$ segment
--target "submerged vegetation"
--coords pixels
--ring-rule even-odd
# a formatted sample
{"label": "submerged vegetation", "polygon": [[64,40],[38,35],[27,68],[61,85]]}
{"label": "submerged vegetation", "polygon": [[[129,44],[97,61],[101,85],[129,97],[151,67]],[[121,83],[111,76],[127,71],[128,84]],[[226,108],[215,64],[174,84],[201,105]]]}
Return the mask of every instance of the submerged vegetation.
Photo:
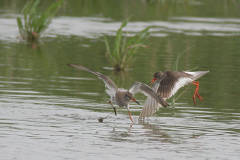
{"label": "submerged vegetation", "polygon": [[139,54],[142,50],[143,49],[149,47],[143,44],[146,38],[149,34],[148,31],[150,27],[147,28],[141,31],[134,36],[129,38],[127,36],[123,37],[122,32],[122,28],[124,28],[127,24],[130,17],[129,18],[122,22],[122,23],[116,34],[116,37],[115,42],[113,48],[113,49],[111,52],[106,35],[105,38],[105,42],[107,50],[106,55],[106,57],[116,70],[120,71],[121,70],[127,69],[135,59],[137,54]]}
{"label": "submerged vegetation", "polygon": [[21,37],[29,41],[34,41],[38,40],[39,37],[42,32],[47,29],[47,28],[51,22],[52,18],[55,16],[64,0],[59,0],[59,1],[54,3],[50,6],[41,14],[37,11],[37,7],[40,1],[41,0],[32,0],[27,2],[22,10],[22,17],[17,17],[17,21],[20,34]]}

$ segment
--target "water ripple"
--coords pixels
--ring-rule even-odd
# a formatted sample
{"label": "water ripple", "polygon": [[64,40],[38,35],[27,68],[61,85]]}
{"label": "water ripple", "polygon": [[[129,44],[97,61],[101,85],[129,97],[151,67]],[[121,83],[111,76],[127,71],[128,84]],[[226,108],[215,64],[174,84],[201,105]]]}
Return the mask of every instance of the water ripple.
{"label": "water ripple", "polygon": [[[128,32],[127,36],[131,36],[147,27],[153,27],[149,30],[151,31],[151,36],[162,37],[167,36],[171,33],[182,33],[187,35],[202,36],[206,35],[219,36],[236,36],[240,35],[240,23],[239,19],[233,19],[211,18],[189,17],[172,17],[168,19],[171,21],[161,21],[139,22],[128,22],[128,25],[123,30]],[[62,35],[66,36],[73,35],[89,38],[96,38],[104,35],[115,36],[116,32],[121,24],[121,22],[114,22],[110,19],[105,18],[85,17],[59,17],[54,19],[49,27],[45,33],[45,37],[54,37],[58,35]],[[0,39],[4,41],[15,42],[19,41],[15,38],[19,35],[16,20],[15,18],[6,18],[0,17],[0,28],[2,28],[2,33],[0,30]]]}

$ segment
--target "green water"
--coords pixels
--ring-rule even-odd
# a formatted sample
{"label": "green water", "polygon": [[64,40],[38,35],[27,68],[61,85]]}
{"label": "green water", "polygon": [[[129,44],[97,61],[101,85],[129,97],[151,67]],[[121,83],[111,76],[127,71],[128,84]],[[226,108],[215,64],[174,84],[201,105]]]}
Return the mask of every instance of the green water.
{"label": "green water", "polygon": [[[58,16],[47,29],[39,43],[30,45],[17,39],[18,30],[15,18],[20,12],[26,1],[22,0],[0,1],[0,127],[1,138],[0,149],[0,156],[4,159],[45,159],[49,157],[53,159],[77,159],[81,157],[85,159],[143,159],[239,159],[240,129],[240,107],[239,103],[240,87],[239,83],[240,55],[240,47],[239,42],[240,36],[239,1],[197,1],[193,0],[185,1],[95,1],[91,0],[85,1],[67,1]],[[194,85],[188,85],[178,91],[176,97],[185,91],[176,102],[175,107],[161,108],[143,123],[131,125],[126,108],[117,108],[117,117],[108,103],[109,98],[105,91],[104,83],[91,73],[67,66],[68,63],[82,65],[101,73],[111,78],[119,88],[129,88],[136,80],[147,84],[152,78],[154,73],[159,70],[163,71],[172,70],[178,54],[189,48],[179,59],[178,71],[184,71],[196,68],[195,70],[209,70],[210,72],[199,79],[200,85],[199,93],[204,99],[204,103],[197,99],[197,106],[193,105],[192,97],[195,87]],[[120,72],[115,72],[105,56],[106,50],[103,36],[107,34],[111,47],[114,43],[114,35],[123,20],[133,14],[133,16],[125,29],[131,35],[151,25],[150,36],[145,43],[150,47],[140,54],[128,71]],[[146,97],[138,92],[134,97],[142,105],[130,104],[130,108],[133,118],[136,123]],[[44,0],[40,5],[41,10],[53,2]],[[103,123],[98,123],[98,118],[107,116]],[[171,104],[171,99],[167,101]]]}

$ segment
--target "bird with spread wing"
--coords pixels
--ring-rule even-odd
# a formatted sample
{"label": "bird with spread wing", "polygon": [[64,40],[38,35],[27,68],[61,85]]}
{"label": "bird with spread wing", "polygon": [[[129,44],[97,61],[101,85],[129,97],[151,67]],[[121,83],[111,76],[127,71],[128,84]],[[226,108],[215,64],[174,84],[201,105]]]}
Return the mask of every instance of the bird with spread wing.
{"label": "bird with spread wing", "polygon": [[106,93],[110,96],[110,100],[109,102],[113,108],[115,112],[115,116],[116,114],[116,110],[112,103],[112,102],[116,104],[120,107],[126,107],[128,111],[130,120],[134,123],[129,110],[129,101],[131,100],[139,104],[133,97],[138,91],[139,91],[145,95],[152,98],[153,99],[158,103],[165,107],[167,107],[169,104],[159,95],[155,92],[147,85],[140,82],[135,82],[131,87],[129,90],[124,89],[120,88],[118,90],[115,84],[111,79],[106,76],[102,74],[91,70],[83,66],[78,65],[68,64],[70,66],[83,70],[90,72],[98,76],[99,79],[103,80],[103,81],[108,89],[107,88]]}

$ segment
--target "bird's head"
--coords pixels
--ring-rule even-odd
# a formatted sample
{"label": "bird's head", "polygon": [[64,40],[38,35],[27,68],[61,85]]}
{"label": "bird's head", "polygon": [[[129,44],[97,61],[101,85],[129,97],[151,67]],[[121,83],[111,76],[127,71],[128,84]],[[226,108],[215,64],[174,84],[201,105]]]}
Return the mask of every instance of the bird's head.
{"label": "bird's head", "polygon": [[164,73],[161,71],[159,71],[154,74],[154,78],[151,80],[151,84],[155,82],[156,80],[160,80],[162,77]]}
{"label": "bird's head", "polygon": [[139,102],[138,102],[134,99],[132,94],[128,91],[127,91],[124,96],[124,98],[126,101],[130,101],[131,100],[135,102],[139,105],[140,105]]}

